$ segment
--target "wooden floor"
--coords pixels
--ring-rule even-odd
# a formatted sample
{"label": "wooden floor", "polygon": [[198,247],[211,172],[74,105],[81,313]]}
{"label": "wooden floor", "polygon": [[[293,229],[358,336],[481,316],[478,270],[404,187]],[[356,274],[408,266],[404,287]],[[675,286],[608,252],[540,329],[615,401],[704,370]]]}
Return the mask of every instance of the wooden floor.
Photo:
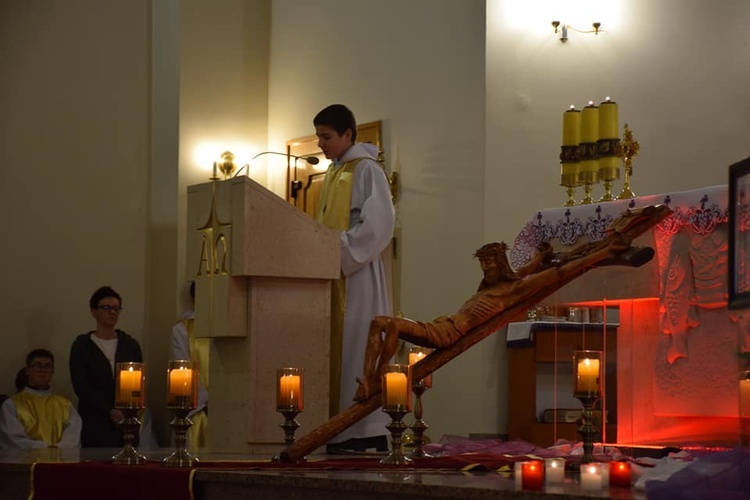
{"label": "wooden floor", "polygon": [[[628,490],[616,489],[593,492],[582,491],[575,477],[567,477],[564,485],[537,492],[519,491],[513,479],[495,472],[483,473],[467,473],[456,471],[416,470],[390,471],[327,470],[301,469],[291,472],[287,470],[232,470],[198,469],[194,476],[194,500],[284,499],[369,500],[386,498],[400,500],[425,500],[435,498],[476,500],[536,498],[577,499],[600,498],[615,498],[625,500],[645,499],[645,494]],[[31,465],[37,461],[76,462],[90,460],[106,460],[118,451],[101,449],[69,450],[0,450],[0,500],[29,500]],[[201,454],[202,462],[236,460],[266,460],[270,457],[237,456],[225,454]],[[145,453],[149,460],[160,460],[172,451],[165,449]]]}

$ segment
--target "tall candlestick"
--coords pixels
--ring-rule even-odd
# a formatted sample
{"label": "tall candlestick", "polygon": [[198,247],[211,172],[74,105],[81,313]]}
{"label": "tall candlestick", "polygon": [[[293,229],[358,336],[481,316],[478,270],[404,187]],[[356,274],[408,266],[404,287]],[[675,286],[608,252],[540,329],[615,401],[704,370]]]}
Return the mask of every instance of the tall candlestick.
{"label": "tall candlestick", "polygon": [[563,113],[563,123],[562,146],[576,146],[580,143],[581,131],[581,112],[571,105],[570,108]]}

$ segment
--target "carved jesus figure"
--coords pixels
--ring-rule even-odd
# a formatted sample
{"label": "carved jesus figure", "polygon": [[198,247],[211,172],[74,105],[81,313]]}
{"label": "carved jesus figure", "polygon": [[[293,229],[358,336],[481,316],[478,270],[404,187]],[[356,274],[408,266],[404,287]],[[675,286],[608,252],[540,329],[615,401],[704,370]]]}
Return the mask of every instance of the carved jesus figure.
{"label": "carved jesus figure", "polygon": [[365,355],[363,377],[358,379],[359,387],[353,399],[357,401],[364,401],[380,389],[380,375],[384,366],[389,363],[397,350],[399,338],[417,345],[432,348],[441,348],[451,346],[470,331],[481,327],[494,317],[518,303],[530,295],[557,281],[561,276],[579,273],[590,267],[616,264],[637,267],[652,259],[654,250],[647,247],[630,247],[632,237],[628,235],[627,228],[651,214],[640,211],[630,211],[618,221],[603,241],[583,245],[568,253],[553,253],[550,244],[541,245],[531,262],[517,271],[513,271],[506,256],[507,246],[503,243],[489,243],[475,252],[485,276],[476,293],[455,313],[449,316],[441,316],[430,322],[422,322],[403,318],[376,316],[371,321]]}

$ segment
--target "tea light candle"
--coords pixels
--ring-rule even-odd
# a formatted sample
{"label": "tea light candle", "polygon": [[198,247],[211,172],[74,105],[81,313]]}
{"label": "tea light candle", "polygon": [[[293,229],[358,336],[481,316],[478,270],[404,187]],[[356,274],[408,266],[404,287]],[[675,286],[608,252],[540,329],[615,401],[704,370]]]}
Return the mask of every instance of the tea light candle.
{"label": "tea light candle", "polygon": [[282,375],[279,379],[279,386],[277,406],[285,408],[290,407],[298,407],[300,400],[300,391],[301,383],[299,375]]}
{"label": "tea light candle", "polygon": [[522,489],[527,490],[541,490],[544,482],[544,473],[545,471],[543,462],[540,460],[534,460],[530,461],[522,462]]}
{"label": "tea light candle", "polygon": [[386,387],[386,397],[385,406],[388,407],[407,406],[408,391],[407,382],[407,376],[405,373],[393,372],[391,373],[385,373]]}
{"label": "tea light candle", "polygon": [[140,404],[142,386],[142,373],[140,369],[135,369],[131,366],[127,369],[119,371],[119,393],[118,402],[125,405]]}
{"label": "tea light candle", "polygon": [[577,369],[576,392],[599,392],[599,360],[597,359],[583,358],[577,365]]}
{"label": "tea light candle", "polygon": [[631,487],[631,466],[629,462],[614,462],[610,464],[609,479],[609,485],[615,487]]}
{"label": "tea light candle", "polygon": [[192,384],[193,370],[185,367],[180,367],[172,370],[169,373],[169,393],[171,397],[191,396],[192,388]]}
{"label": "tea light candle", "polygon": [[548,458],[545,462],[545,480],[546,484],[558,484],[564,482],[565,466],[565,458]]}
{"label": "tea light candle", "polygon": [[601,490],[602,488],[601,464],[597,463],[588,463],[590,464],[581,465],[580,474],[580,485],[583,490]]}

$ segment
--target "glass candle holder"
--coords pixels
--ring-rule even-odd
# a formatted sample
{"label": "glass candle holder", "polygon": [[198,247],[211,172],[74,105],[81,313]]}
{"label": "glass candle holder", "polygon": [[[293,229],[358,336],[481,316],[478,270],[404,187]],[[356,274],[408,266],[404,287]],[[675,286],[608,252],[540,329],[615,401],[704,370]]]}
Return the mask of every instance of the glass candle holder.
{"label": "glass candle holder", "polygon": [[582,465],[580,471],[580,485],[582,490],[597,491],[603,488],[602,479],[601,464],[597,463],[587,463],[589,464]]}
{"label": "glass candle holder", "polygon": [[304,410],[304,370],[300,368],[294,368],[288,367],[277,369],[277,411],[284,411],[289,410],[298,412]]}
{"label": "glass candle holder", "polygon": [[174,414],[174,418],[170,423],[175,435],[175,451],[163,460],[163,465],[169,467],[192,467],[198,463],[198,459],[188,452],[186,448],[187,442],[187,431],[192,426],[192,422],[187,415],[197,407],[197,398],[199,374],[196,363],[188,360],[177,360],[168,362],[167,379],[167,406]]}
{"label": "glass candle holder", "polygon": [[[432,374],[431,374],[418,381],[412,380],[412,390],[415,396],[414,409],[415,422],[410,426],[414,437],[414,447],[412,451],[409,455],[410,458],[426,458],[431,456],[423,450],[424,440],[424,433],[430,426],[423,420],[423,411],[422,396],[426,390],[432,387]],[[419,346],[410,347],[408,359],[410,367],[419,362],[431,353],[433,350]]]}
{"label": "glass candle holder", "polygon": [[609,485],[612,487],[631,487],[631,464],[628,462],[611,462],[609,470]]}
{"label": "glass candle holder", "polygon": [[138,417],[138,412],[144,407],[145,395],[145,364],[140,362],[125,362],[115,364],[115,407],[123,413],[124,417],[120,425],[123,436],[123,449],[113,457],[113,463],[120,465],[137,465],[146,461],[146,457],[137,451],[135,443],[141,423]]}
{"label": "glass candle holder", "polygon": [[545,470],[545,465],[543,461],[539,460],[524,461],[521,467],[522,477],[522,490],[541,490],[544,484]]}
{"label": "glass candle holder", "polygon": [[401,436],[407,427],[403,422],[403,416],[411,411],[411,371],[409,366],[397,364],[384,366],[382,377],[382,393],[383,409],[391,418],[391,422],[385,427],[391,432],[391,451],[388,456],[381,460],[380,464],[397,465],[406,465],[413,461],[403,455],[401,447]]}
{"label": "glass candle holder", "polygon": [[561,484],[564,482],[565,472],[565,459],[558,457],[556,458],[549,458],[545,460],[545,480],[546,484]]}
{"label": "glass candle holder", "polygon": [[304,409],[304,370],[300,368],[294,368],[289,367],[277,369],[277,398],[276,409],[284,416],[285,420],[280,426],[285,431],[285,442],[288,446],[294,443],[296,429],[301,425],[296,420],[296,415]]}

